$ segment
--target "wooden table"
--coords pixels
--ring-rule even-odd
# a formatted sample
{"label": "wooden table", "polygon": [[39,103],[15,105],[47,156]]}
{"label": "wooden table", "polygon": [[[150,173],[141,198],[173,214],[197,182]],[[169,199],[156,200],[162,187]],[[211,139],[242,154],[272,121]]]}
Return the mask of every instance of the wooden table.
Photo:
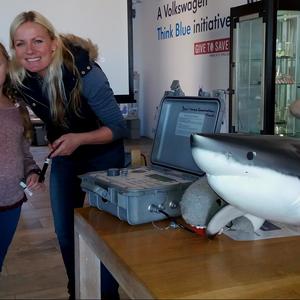
{"label": "wooden table", "polygon": [[[76,280],[76,290],[77,298],[94,299],[100,298],[100,260],[109,269],[129,297],[136,299],[158,299],[245,298],[250,299],[261,298],[300,299],[300,237],[293,237],[244,242],[232,240],[223,234],[211,240],[181,229],[160,230],[149,224],[133,226],[95,208],[88,207],[75,210]],[[169,224],[165,221],[155,223],[163,227]]]}

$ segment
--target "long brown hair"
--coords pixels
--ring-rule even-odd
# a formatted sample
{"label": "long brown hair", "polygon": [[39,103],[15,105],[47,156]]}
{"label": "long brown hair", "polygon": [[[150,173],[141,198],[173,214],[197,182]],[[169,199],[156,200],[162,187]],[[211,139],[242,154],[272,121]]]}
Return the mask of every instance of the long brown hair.
{"label": "long brown hair", "polygon": [[[32,124],[30,118],[29,113],[24,103],[20,102],[17,101],[14,96],[14,91],[9,74],[7,74],[6,79],[3,85],[3,94],[10,99],[12,103],[13,103],[18,107],[20,114],[22,118],[24,129],[24,137],[29,140],[31,141],[33,137],[33,131]],[[9,65],[10,59],[9,55],[4,46],[1,42],[0,44],[0,52],[4,57],[7,61]]]}

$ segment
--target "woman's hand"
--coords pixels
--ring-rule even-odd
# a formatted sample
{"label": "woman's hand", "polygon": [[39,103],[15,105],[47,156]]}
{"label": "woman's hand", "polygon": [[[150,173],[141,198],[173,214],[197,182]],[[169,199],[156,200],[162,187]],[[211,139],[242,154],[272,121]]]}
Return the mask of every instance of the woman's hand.
{"label": "woman's hand", "polygon": [[50,158],[52,158],[58,156],[64,156],[72,154],[81,144],[81,134],[72,133],[68,133],[68,134],[63,135],[56,140],[50,145],[51,151],[53,151]]}
{"label": "woman's hand", "polygon": [[58,156],[64,156],[72,154],[80,145],[106,144],[111,142],[113,139],[113,133],[111,129],[105,126],[103,126],[95,130],[89,132],[77,133],[71,133],[65,134],[60,137],[56,140],[50,145],[49,145],[52,152],[50,158]]}

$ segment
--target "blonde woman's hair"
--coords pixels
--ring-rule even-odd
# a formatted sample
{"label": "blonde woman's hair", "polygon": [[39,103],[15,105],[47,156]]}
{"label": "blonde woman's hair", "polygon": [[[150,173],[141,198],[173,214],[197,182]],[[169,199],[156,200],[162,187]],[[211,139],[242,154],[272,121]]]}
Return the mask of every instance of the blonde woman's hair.
{"label": "blonde woman's hair", "polygon": [[[26,75],[26,71],[20,64],[16,58],[15,53],[14,37],[17,29],[23,24],[27,22],[31,22],[36,23],[44,27],[47,31],[51,39],[57,41],[57,47],[54,52],[52,61],[47,70],[43,82],[43,91],[48,95],[50,106],[51,115],[55,123],[66,125],[64,121],[65,110],[68,109],[74,111],[78,116],[80,111],[80,96],[79,73],[75,65],[73,55],[65,46],[61,37],[48,19],[41,14],[35,11],[30,11],[26,12],[23,12],[16,16],[10,27],[10,48],[12,53],[10,74],[12,81],[18,88],[23,87],[22,83]],[[67,101],[63,82],[62,65],[64,64],[69,71],[77,78],[76,84],[70,95],[70,101]]]}
{"label": "blonde woman's hair", "polygon": [[[9,75],[7,75],[6,79],[3,86],[3,94],[11,100],[13,104],[19,104],[15,106],[17,106],[19,110],[20,114],[22,118],[24,129],[24,137],[30,141],[32,141],[33,135],[33,131],[32,124],[30,118],[29,113],[25,105],[17,103],[17,101],[14,97],[13,89]],[[9,55],[4,46],[1,42],[0,44],[0,52],[4,57],[7,61],[8,64],[10,64],[10,59]]]}

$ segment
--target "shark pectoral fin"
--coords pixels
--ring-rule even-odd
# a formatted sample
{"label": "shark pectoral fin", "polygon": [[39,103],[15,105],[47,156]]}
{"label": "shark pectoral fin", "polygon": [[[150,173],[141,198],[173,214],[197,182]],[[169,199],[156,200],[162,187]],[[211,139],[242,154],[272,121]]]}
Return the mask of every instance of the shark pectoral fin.
{"label": "shark pectoral fin", "polygon": [[244,216],[252,223],[254,231],[255,232],[262,226],[265,221],[265,219],[260,218],[250,214],[245,214]]}
{"label": "shark pectoral fin", "polygon": [[207,226],[206,231],[206,235],[210,238],[211,238],[221,231],[222,228],[231,221],[238,217],[244,216],[245,214],[244,212],[230,205],[227,205],[221,209],[212,217]]}

